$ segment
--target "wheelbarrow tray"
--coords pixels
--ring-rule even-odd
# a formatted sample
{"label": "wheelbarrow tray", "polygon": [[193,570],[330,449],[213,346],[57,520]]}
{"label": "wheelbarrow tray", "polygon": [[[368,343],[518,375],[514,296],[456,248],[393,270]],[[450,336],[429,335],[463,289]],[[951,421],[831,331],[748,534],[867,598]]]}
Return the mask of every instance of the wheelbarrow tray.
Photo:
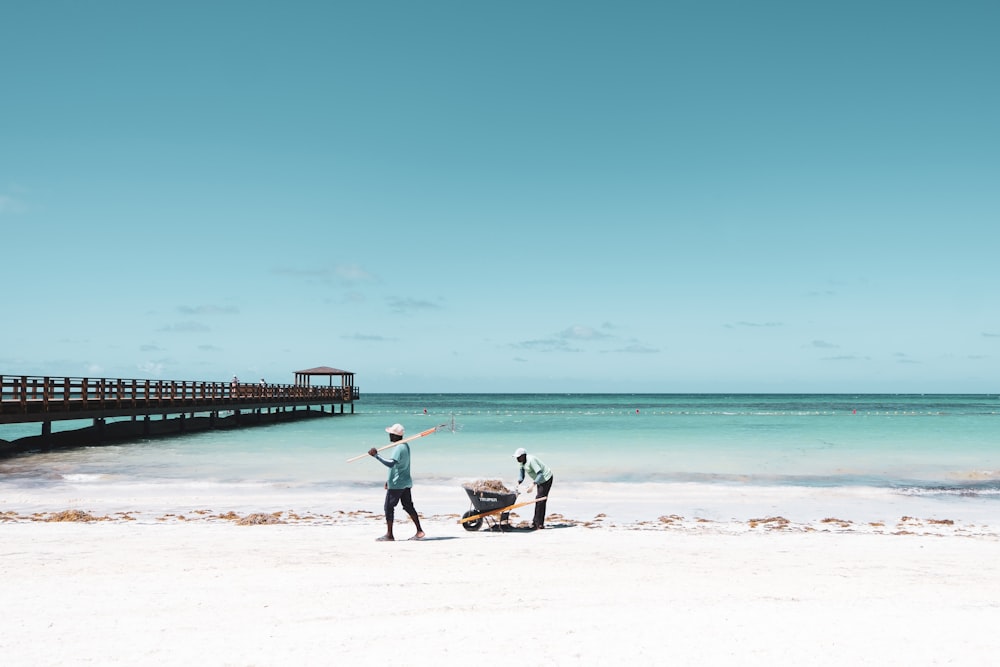
{"label": "wheelbarrow tray", "polygon": [[534,504],[546,499],[544,497],[538,498],[525,502],[517,503],[518,494],[487,491],[479,491],[463,485],[474,509],[465,513],[459,521],[467,531],[478,531],[484,521],[489,525],[491,530],[510,530],[509,521],[509,512],[514,509]]}
{"label": "wheelbarrow tray", "polygon": [[486,491],[477,491],[469,487],[463,487],[466,491],[475,510],[480,513],[490,513],[504,509],[515,504],[517,500],[517,494],[513,493],[505,493]]}

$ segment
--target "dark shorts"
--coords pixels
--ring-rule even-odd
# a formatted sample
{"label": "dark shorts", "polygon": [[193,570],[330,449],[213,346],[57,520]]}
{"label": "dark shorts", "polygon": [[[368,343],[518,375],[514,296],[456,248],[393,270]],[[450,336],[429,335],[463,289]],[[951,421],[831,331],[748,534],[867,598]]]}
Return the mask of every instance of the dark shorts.
{"label": "dark shorts", "polygon": [[401,502],[404,510],[411,516],[416,513],[412,500],[411,488],[403,489],[387,489],[384,506],[385,517],[387,521],[393,520],[395,506]]}

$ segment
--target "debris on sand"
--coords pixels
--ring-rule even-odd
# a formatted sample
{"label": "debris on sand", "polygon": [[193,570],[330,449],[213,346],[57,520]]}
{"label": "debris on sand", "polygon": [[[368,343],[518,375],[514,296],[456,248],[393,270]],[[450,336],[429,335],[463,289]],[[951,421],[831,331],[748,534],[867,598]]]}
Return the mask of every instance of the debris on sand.
{"label": "debris on sand", "polygon": [[241,518],[236,521],[236,525],[264,525],[281,524],[286,522],[280,520],[281,511],[272,514],[260,513],[253,513]]}
{"label": "debris on sand", "polygon": [[106,519],[106,517],[99,518],[81,510],[64,510],[64,511],[51,514],[43,520],[49,522],[92,522]]}
{"label": "debris on sand", "polygon": [[480,493],[487,492],[494,493],[511,494],[513,492],[505,486],[502,480],[478,480],[470,484],[466,484],[465,488],[471,489],[473,492]]}

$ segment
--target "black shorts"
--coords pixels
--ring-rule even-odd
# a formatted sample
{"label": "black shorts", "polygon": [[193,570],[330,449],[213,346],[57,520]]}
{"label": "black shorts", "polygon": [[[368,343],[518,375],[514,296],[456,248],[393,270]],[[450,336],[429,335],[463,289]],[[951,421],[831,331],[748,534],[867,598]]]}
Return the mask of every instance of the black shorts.
{"label": "black shorts", "polygon": [[385,515],[387,521],[391,521],[394,517],[394,512],[395,506],[401,502],[404,510],[411,515],[416,513],[412,500],[411,489],[410,487],[402,489],[387,489],[384,506]]}

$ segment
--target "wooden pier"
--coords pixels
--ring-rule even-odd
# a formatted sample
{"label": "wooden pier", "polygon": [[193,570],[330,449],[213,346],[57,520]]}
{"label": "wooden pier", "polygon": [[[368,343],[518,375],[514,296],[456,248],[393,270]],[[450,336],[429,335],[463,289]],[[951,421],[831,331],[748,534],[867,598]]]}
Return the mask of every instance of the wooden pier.
{"label": "wooden pier", "polygon": [[[12,441],[0,440],[0,457],[41,449],[98,444],[171,435],[209,429],[250,426],[315,417],[344,414],[346,405],[354,413],[354,402],[360,398],[352,372],[327,367],[319,367],[295,372],[295,384],[277,384],[230,382],[56,377],[15,375],[0,375],[0,424],[40,423],[40,435],[23,437]],[[78,428],[54,432],[51,423],[66,420],[89,420],[92,424]],[[313,386],[312,380],[318,377],[328,378],[328,384]]]}

